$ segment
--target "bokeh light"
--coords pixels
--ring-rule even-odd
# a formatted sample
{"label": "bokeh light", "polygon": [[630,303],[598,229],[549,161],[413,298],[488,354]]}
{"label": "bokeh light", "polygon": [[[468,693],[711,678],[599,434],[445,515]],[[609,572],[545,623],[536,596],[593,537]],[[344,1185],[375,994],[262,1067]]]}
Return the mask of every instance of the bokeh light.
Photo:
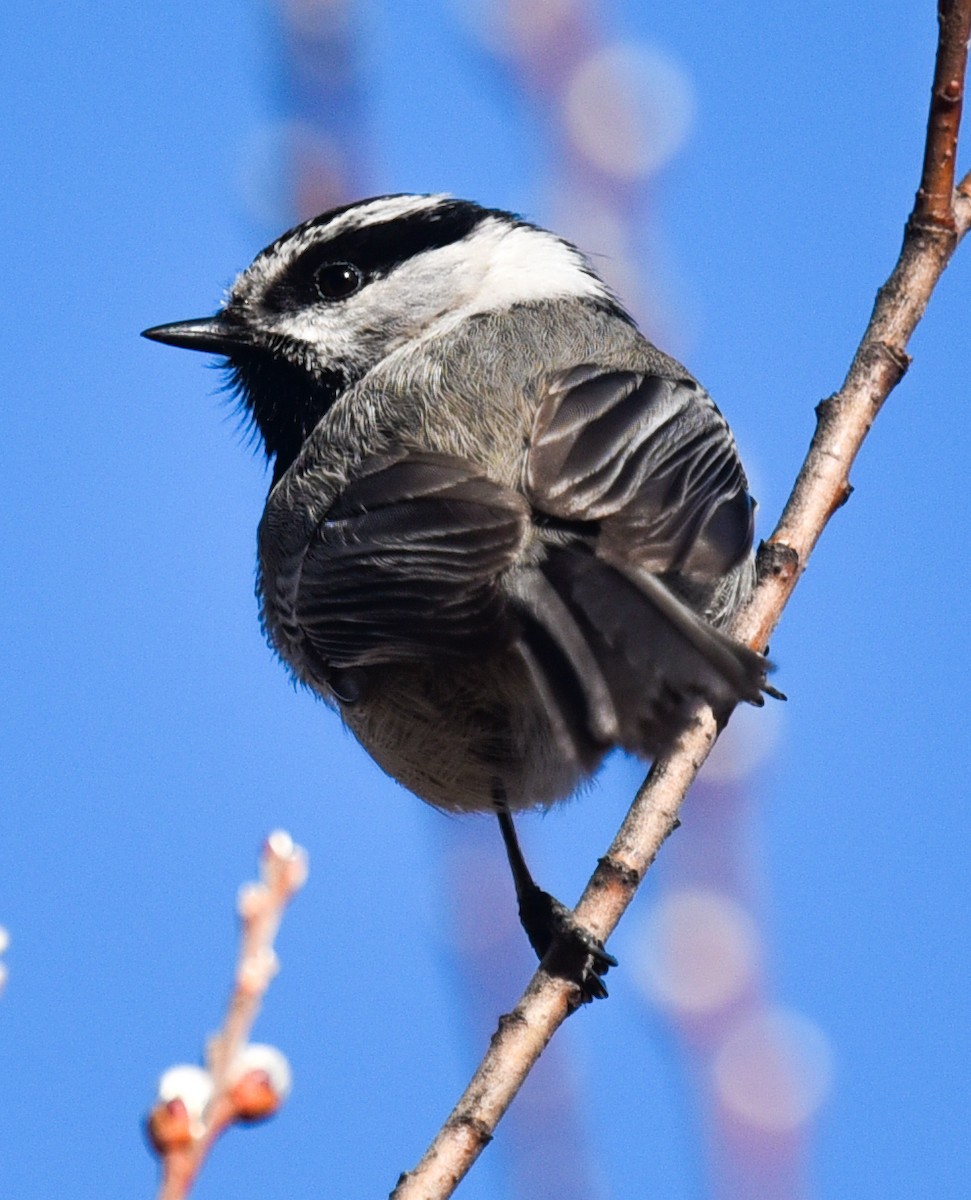
{"label": "bokeh light", "polygon": [[730,896],[712,889],[694,887],[671,890],[655,906],[648,920],[639,967],[642,984],[656,1001],[666,1008],[682,1014],[706,1014],[724,1007],[734,1000],[750,985],[757,963],[759,939],[754,921],[745,909]]}
{"label": "bokeh light", "polygon": [[728,1032],[715,1054],[712,1068],[717,1097],[733,1117],[760,1129],[779,1132],[796,1129],[814,1116],[830,1090],[833,1077],[833,1055],[829,1040],[817,1024],[799,1013],[781,1008],[769,1008],[749,1014]]}
{"label": "bokeh light", "polygon": [[569,82],[564,99],[568,130],[577,149],[602,171],[618,179],[633,182],[653,174],[677,152],[690,132],[695,112],[694,90],[687,72],[669,55],[644,43],[623,42],[598,49],[578,66]]}

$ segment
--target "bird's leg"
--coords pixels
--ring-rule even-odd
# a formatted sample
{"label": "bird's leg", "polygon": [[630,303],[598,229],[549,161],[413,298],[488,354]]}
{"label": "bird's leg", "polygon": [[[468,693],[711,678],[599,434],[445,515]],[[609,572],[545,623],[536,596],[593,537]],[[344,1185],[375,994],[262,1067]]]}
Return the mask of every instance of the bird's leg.
{"label": "bird's leg", "polygon": [[502,786],[496,783],[493,790],[494,803],[515,885],[521,923],[536,954],[551,973],[574,981],[579,986],[583,1003],[608,996],[602,977],[618,961],[605,950],[601,942],[577,923],[571,911],[553,896],[539,888],[532,877],[523,855]]}

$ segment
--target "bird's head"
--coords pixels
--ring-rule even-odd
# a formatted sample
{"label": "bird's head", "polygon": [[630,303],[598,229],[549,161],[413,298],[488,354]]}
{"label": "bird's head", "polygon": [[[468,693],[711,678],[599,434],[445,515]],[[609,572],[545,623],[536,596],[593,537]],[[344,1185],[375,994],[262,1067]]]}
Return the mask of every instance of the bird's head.
{"label": "bird's head", "polygon": [[338,397],[391,354],[477,314],[506,310],[523,303],[573,298],[614,305],[608,290],[573,245],[511,214],[447,196],[402,194],[377,197],[338,208],[296,226],[272,243],[236,279],[221,310],[211,317],[158,326],[145,331],[145,336],[162,343],[224,355],[244,407],[250,412],[278,477],[296,456],[305,439]]}

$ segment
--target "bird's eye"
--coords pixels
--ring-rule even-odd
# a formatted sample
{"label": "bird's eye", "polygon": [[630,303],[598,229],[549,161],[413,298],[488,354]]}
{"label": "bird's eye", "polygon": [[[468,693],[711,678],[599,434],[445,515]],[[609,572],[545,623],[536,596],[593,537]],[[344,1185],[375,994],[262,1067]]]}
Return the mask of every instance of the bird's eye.
{"label": "bird's eye", "polygon": [[333,262],[324,264],[315,271],[314,276],[317,292],[322,300],[339,300],[349,296],[359,289],[363,282],[362,273],[352,264],[345,262]]}

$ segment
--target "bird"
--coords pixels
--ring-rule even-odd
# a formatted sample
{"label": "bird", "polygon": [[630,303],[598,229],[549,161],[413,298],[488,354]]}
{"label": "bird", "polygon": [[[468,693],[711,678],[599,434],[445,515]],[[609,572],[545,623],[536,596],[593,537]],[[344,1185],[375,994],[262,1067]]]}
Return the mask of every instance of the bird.
{"label": "bird", "polygon": [[449,812],[491,811],[497,815],[527,936],[544,965],[575,982],[581,1003],[607,995],[603,977],[616,960],[561,902],[535,884],[518,843],[512,813],[562,802],[590,778],[615,746],[649,760],[672,746],[703,700],[723,723],[740,701],[762,704],[769,663],[725,631],[754,588],[753,500],[731,431],[709,395],[685,367],[651,343],[578,247],[519,215],[443,194],[389,194],[336,207],[281,234],[236,277],[216,315],[147,328],[151,341],[218,355],[272,467],[269,491],[257,536],[260,619],[269,644],[294,676],[333,707],[378,766],[423,800]]}

